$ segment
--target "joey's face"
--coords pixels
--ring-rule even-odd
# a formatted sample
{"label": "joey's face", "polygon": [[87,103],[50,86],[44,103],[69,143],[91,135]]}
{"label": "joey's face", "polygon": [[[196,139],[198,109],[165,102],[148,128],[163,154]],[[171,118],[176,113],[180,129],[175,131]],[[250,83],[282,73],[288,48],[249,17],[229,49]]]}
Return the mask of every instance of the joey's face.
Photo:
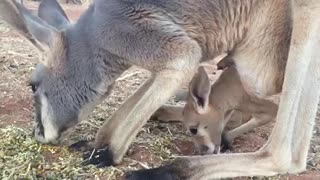
{"label": "joey's face", "polygon": [[223,132],[224,126],[223,116],[219,112],[212,108],[209,108],[207,112],[202,114],[197,113],[194,109],[193,106],[187,103],[184,109],[183,116],[183,122],[184,124],[191,134],[194,140],[194,142],[198,152],[203,155],[208,154],[216,154],[220,152],[221,137]]}

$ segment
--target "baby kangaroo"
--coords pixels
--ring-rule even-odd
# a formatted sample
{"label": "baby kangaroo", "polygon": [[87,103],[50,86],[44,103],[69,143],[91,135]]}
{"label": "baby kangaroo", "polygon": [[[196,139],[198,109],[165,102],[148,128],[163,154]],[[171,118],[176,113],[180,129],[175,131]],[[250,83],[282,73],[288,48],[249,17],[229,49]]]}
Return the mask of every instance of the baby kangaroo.
{"label": "baby kangaroo", "polygon": [[267,124],[275,118],[278,108],[276,104],[268,100],[262,99],[248,95],[242,85],[237,71],[230,59],[224,59],[217,65],[223,67],[220,69],[226,69],[220,76],[215,83],[211,86],[209,78],[203,67],[199,68],[197,73],[193,78],[189,86],[189,93],[183,93],[179,99],[187,101],[185,107],[165,105],[156,111],[153,117],[163,121],[182,121],[191,133],[193,137],[198,153],[205,154],[220,153],[220,144],[225,149],[229,148],[231,142],[237,137],[257,127]]}
{"label": "baby kangaroo", "polygon": [[[244,89],[241,82],[237,71],[234,65],[230,65],[221,75],[215,83],[211,87],[209,78],[203,67],[200,67],[190,84],[189,89],[189,96],[186,104],[183,110],[183,121],[186,126],[194,137],[195,143],[198,150],[201,154],[206,154],[219,153],[222,137],[226,142],[230,142],[238,136],[255,128],[266,124],[276,118],[278,106],[274,103],[268,100],[262,99],[248,95]],[[227,130],[226,125],[230,123],[239,122],[241,125],[231,130]]]}

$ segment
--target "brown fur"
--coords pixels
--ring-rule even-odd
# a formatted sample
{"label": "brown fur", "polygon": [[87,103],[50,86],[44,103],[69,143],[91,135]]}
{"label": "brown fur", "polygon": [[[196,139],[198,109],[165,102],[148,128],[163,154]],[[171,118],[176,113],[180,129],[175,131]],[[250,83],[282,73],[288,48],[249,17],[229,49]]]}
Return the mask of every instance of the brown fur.
{"label": "brown fur", "polygon": [[[249,131],[256,127],[264,125],[275,118],[277,111],[277,105],[268,100],[266,100],[251,96],[247,94],[242,85],[238,74],[236,68],[232,65],[225,70],[214,84],[211,87],[209,79],[205,71],[201,68],[190,83],[189,92],[190,94],[184,107],[176,106],[163,106],[155,113],[153,118],[170,121],[171,120],[181,120],[191,132],[195,140],[195,143],[199,153],[206,154],[218,153],[220,151],[221,137],[224,136],[226,141],[231,142],[237,137],[244,133]],[[200,107],[199,100],[208,101],[207,107]],[[199,108],[207,109],[204,112],[198,111]],[[203,92],[202,89],[207,89],[210,88],[210,91]],[[197,133],[192,133],[192,131],[197,131]]]}
{"label": "brown fur", "polygon": [[[219,153],[221,141],[222,133],[228,142],[232,142],[234,138],[259,126],[266,124],[275,118],[277,111],[277,105],[270,101],[251,96],[244,90],[235,66],[231,66],[224,71],[216,82],[211,86],[209,80],[205,71],[200,69],[191,82],[190,87],[190,95],[183,111],[183,121],[189,130],[190,129],[197,130],[197,133],[193,133],[197,147],[204,147],[202,154],[210,154],[214,152]],[[225,128],[229,122],[234,124],[236,122],[241,125],[231,130],[229,124],[229,131]],[[201,106],[200,100],[203,101],[208,101],[208,105]],[[201,89],[205,89],[210,88],[210,92],[202,92]],[[202,111],[199,111],[201,108],[206,110]],[[204,93],[210,93],[207,95]]]}

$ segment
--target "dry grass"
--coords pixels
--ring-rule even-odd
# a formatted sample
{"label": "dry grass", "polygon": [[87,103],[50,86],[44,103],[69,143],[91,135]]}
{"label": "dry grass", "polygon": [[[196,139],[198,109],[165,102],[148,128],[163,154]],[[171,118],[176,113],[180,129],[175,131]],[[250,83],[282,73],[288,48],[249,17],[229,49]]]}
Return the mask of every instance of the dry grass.
{"label": "dry grass", "polygon": [[57,147],[38,144],[30,135],[31,133],[21,128],[10,126],[0,130],[0,141],[1,147],[0,156],[1,160],[0,171],[0,179],[42,179],[46,178],[51,179],[63,179],[67,178],[84,179],[97,176],[106,177],[110,177],[110,179],[115,179],[110,176],[120,174],[123,172],[115,168],[109,168],[103,171],[95,168],[94,166],[81,166],[80,164],[82,160],[78,154],[69,152],[68,147]]}

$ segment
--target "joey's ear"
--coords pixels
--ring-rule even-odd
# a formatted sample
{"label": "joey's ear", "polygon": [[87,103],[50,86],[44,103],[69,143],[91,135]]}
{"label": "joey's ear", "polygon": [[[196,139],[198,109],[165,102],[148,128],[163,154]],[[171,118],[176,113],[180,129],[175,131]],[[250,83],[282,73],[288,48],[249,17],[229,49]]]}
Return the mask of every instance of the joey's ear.
{"label": "joey's ear", "polygon": [[194,107],[199,114],[202,114],[207,112],[208,111],[209,97],[211,90],[211,86],[209,78],[203,67],[199,67],[198,71],[193,78],[189,86],[189,93],[191,97]]}
{"label": "joey's ear", "polygon": [[70,22],[67,16],[62,8],[56,0],[42,0],[39,6],[38,11],[38,16],[45,21],[51,26],[59,30],[66,29],[70,24]]}
{"label": "joey's ear", "polygon": [[52,40],[55,35],[60,33],[38,17],[34,15],[22,5],[18,3],[14,0],[0,0],[0,18],[9,24],[17,30],[41,51],[44,51],[43,47],[48,46],[49,48],[52,44]]}

